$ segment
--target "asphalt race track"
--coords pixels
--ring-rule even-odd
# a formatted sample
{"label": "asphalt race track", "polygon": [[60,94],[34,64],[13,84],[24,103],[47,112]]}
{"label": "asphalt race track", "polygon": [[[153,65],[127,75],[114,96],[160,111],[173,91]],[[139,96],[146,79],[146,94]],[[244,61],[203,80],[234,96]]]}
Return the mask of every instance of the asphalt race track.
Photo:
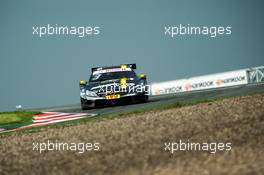
{"label": "asphalt race track", "polygon": [[110,106],[101,108],[97,108],[88,110],[82,110],[79,104],[67,106],[50,108],[47,108],[40,110],[43,111],[70,112],[70,113],[85,112],[103,114],[119,113],[126,112],[143,109],[152,108],[158,107],[163,105],[172,104],[178,102],[190,102],[204,100],[210,100],[222,98],[227,97],[239,96],[244,95],[255,93],[264,93],[264,84],[260,84],[256,85],[251,85],[231,87],[204,91],[200,91],[178,94],[166,95],[160,96],[156,96],[150,97],[150,99],[148,103],[127,104],[123,104],[115,106]]}

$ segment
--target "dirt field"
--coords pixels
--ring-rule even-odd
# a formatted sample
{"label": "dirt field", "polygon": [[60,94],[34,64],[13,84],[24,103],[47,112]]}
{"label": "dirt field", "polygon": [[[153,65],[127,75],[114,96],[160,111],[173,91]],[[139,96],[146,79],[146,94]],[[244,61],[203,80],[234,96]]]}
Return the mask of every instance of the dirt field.
{"label": "dirt field", "polygon": [[[206,103],[161,111],[152,111],[140,114],[132,114],[126,117],[96,122],[89,122],[75,126],[49,129],[45,128],[39,132],[35,133],[28,133],[18,136],[16,134],[6,137],[0,138],[0,174],[115,174],[140,174],[145,175],[160,174],[164,175],[173,174],[264,174],[264,95],[254,95],[221,100],[214,102]],[[49,141],[57,142],[75,143],[92,142],[100,142],[100,151],[87,151],[82,154],[72,151],[45,151],[40,154],[38,151],[33,150],[33,143]],[[232,149],[229,151],[218,151],[214,154],[207,151],[174,151],[173,155],[169,151],[165,151],[164,143],[173,142],[179,142],[179,139],[186,142],[213,143],[231,143]]]}

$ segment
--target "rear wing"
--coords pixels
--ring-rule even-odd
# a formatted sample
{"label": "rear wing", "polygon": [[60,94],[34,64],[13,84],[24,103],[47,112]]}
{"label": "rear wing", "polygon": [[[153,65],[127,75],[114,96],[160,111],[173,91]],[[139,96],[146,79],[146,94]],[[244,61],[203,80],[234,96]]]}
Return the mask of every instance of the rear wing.
{"label": "rear wing", "polygon": [[136,64],[134,63],[132,64],[122,64],[119,66],[104,67],[95,67],[91,68],[91,72],[97,71],[105,69],[118,68],[127,68],[127,67],[132,69],[136,69]]}

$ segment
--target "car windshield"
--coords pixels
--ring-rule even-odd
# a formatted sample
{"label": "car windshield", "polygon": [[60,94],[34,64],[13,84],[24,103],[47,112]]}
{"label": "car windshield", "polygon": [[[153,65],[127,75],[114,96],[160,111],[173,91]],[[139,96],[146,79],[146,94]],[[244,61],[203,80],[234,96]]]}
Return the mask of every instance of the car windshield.
{"label": "car windshield", "polygon": [[94,75],[92,74],[90,78],[90,82],[104,81],[107,80],[119,79],[124,78],[135,78],[136,76],[135,72],[133,71],[122,71],[118,72],[112,72],[102,73],[94,74]]}

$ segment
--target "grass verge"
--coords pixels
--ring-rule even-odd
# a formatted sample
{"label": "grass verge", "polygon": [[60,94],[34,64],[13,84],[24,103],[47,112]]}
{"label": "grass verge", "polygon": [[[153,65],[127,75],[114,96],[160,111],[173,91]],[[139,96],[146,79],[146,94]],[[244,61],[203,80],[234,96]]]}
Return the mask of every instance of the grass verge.
{"label": "grass verge", "polygon": [[[68,127],[80,124],[84,124],[87,122],[97,122],[102,121],[109,120],[121,117],[131,117],[133,113],[134,114],[140,114],[152,111],[157,112],[165,110],[174,108],[178,108],[186,106],[196,105],[202,103],[209,103],[225,99],[234,98],[244,96],[250,96],[258,94],[264,94],[264,93],[257,92],[255,93],[251,93],[237,96],[233,96],[221,97],[213,99],[202,99],[191,101],[181,102],[177,102],[169,104],[165,104],[158,107],[154,107],[139,109],[127,112],[123,112],[108,114],[98,115],[94,117],[89,118],[85,118],[76,120],[57,123],[50,125],[43,126],[20,130],[20,131],[4,133],[0,134],[0,138],[3,137],[13,134],[20,135],[24,133],[29,133],[38,132],[48,128]],[[25,122],[31,122],[32,118],[33,115],[38,113],[40,112],[12,112],[14,113],[21,114],[20,119],[22,117],[24,122],[19,123],[15,123],[18,125],[31,124]],[[14,126],[13,122],[10,126]],[[8,128],[8,125],[4,126]],[[2,114],[1,112],[0,115]],[[1,128],[1,123],[0,126]]]}
{"label": "grass verge", "polygon": [[21,111],[17,111],[15,112],[0,112],[0,128],[11,128],[19,126],[21,126],[25,125],[29,123],[32,123],[32,117],[36,114],[40,112],[35,112]]}
{"label": "grass verge", "polygon": [[[182,107],[184,106],[195,105],[201,103],[211,102],[217,100],[196,100],[198,101],[186,102],[178,102],[170,104],[165,104],[158,107],[148,108],[146,108],[135,110],[128,112],[124,112],[109,114],[98,115],[94,117],[75,120],[57,123],[50,125],[43,126],[30,128],[21,130],[14,132],[9,132],[0,134],[0,138],[6,136],[13,134],[20,135],[24,133],[32,133],[41,131],[44,129],[51,128],[68,127],[80,124],[84,124],[87,122],[97,122],[101,121],[110,120],[121,117],[129,117],[133,114],[140,114],[145,113],[151,111],[161,111],[169,109]],[[32,116],[31,116],[30,120],[31,122],[33,114],[37,114],[37,112],[32,112]],[[22,123],[25,124],[25,123],[26,122]]]}

